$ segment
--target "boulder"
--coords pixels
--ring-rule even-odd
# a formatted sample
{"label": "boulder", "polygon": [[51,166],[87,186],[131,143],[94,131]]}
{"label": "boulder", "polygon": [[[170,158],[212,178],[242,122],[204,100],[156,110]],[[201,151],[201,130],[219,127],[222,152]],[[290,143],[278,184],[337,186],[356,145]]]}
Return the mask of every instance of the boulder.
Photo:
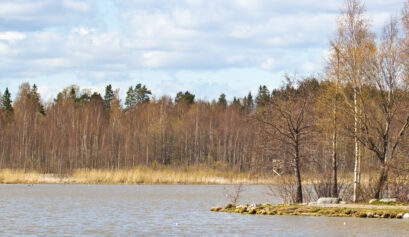
{"label": "boulder", "polygon": [[409,219],[409,213],[405,213],[402,218],[407,219]]}
{"label": "boulder", "polygon": [[378,201],[378,199],[371,199],[369,202],[369,204],[372,204]]}
{"label": "boulder", "polygon": [[380,199],[379,202],[386,203],[396,203],[397,199],[395,198],[383,198],[385,199]]}
{"label": "boulder", "polygon": [[339,198],[323,197],[321,198],[319,198],[317,202],[319,204],[337,204],[342,200]]}

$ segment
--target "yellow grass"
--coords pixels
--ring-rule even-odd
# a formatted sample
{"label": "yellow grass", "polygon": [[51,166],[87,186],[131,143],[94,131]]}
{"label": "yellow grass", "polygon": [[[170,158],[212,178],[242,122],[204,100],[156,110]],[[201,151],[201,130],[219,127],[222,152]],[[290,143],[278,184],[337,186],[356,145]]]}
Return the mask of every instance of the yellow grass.
{"label": "yellow grass", "polygon": [[114,170],[80,169],[75,171],[70,175],[63,176],[55,174],[44,174],[33,171],[14,170],[6,169],[0,170],[0,183],[7,184],[19,183],[26,184],[38,184],[42,183],[49,184],[133,184],[236,184],[240,183],[247,184],[267,184],[276,183],[273,177],[268,179],[252,177],[250,174],[244,173],[222,172],[214,170],[202,169],[195,169],[175,170],[168,168],[156,169],[141,167],[132,169]]}

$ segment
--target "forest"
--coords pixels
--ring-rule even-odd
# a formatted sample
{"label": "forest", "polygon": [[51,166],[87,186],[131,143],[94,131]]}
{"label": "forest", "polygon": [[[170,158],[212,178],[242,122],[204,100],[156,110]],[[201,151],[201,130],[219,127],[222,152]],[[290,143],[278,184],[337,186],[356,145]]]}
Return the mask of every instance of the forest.
{"label": "forest", "polygon": [[103,95],[74,85],[65,88],[50,103],[45,103],[34,84],[24,83],[20,85],[18,94],[13,98],[8,88],[2,88],[0,96],[0,169],[33,170],[44,173],[67,174],[79,169],[129,169],[142,166],[193,167],[203,167],[225,171],[244,172],[283,177],[283,185],[289,185],[294,188],[290,191],[291,202],[302,202],[306,199],[303,185],[306,177],[319,183],[319,189],[329,196],[347,195],[345,187],[350,183],[350,197],[354,202],[369,197],[397,196],[404,201],[408,201],[409,189],[409,68],[409,0],[403,7],[400,16],[390,18],[381,33],[373,32],[363,4],[358,0],[347,0],[345,8],[338,16],[337,29],[329,44],[329,56],[325,63],[323,72],[313,76],[308,76],[289,73],[284,76],[281,88],[269,89],[267,85],[261,85],[256,93],[227,102],[225,93],[213,101],[196,100],[192,92],[186,91],[173,96],[154,97],[146,85],[138,84],[129,88],[124,102],[119,98],[119,90],[107,85]]}

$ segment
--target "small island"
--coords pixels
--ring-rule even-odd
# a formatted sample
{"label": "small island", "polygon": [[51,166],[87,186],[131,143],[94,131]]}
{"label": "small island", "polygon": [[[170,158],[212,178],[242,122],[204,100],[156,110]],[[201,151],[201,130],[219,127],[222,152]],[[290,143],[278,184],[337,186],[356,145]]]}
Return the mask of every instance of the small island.
{"label": "small island", "polygon": [[224,212],[257,215],[286,215],[309,216],[343,217],[377,218],[404,219],[409,219],[409,206],[393,202],[386,202],[384,203],[380,200],[371,200],[371,204],[358,204],[336,203],[319,203],[321,202],[304,204],[278,204],[274,205],[269,203],[261,204],[248,204],[236,205],[232,203],[228,203],[224,208],[220,206],[212,207],[209,211],[220,212]]}

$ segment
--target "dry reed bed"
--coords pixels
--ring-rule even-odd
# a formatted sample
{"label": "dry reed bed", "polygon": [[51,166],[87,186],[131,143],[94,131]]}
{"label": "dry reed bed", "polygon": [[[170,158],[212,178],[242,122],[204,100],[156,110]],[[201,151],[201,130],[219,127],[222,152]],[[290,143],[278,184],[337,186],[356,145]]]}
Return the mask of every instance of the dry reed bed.
{"label": "dry reed bed", "polygon": [[248,174],[244,173],[222,172],[214,170],[185,170],[181,171],[169,169],[156,169],[140,167],[139,168],[124,170],[107,170],[85,169],[80,169],[75,171],[70,175],[45,174],[34,171],[13,170],[7,169],[0,170],[0,183],[7,184],[94,184],[240,184],[268,184],[275,183],[274,178],[266,179],[255,178]]}

